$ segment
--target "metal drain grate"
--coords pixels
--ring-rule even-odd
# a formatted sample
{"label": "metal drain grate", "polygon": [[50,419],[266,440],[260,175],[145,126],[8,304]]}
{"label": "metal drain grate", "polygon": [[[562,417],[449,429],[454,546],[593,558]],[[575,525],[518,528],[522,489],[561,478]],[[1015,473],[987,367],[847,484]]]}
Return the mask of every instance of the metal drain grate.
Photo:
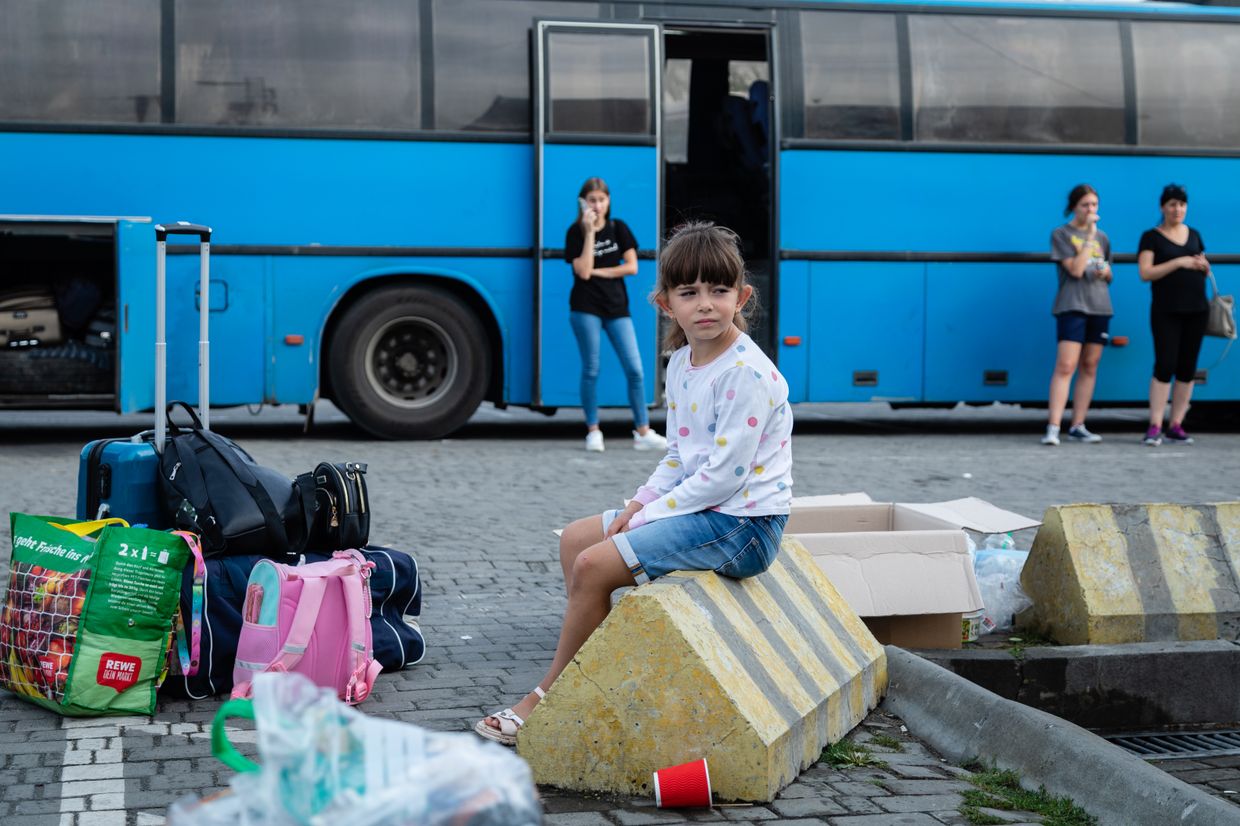
{"label": "metal drain grate", "polygon": [[1156,732],[1131,733],[1108,735],[1105,739],[1146,760],[1181,759],[1240,755],[1240,730],[1218,730],[1199,732],[1178,732],[1174,733]]}

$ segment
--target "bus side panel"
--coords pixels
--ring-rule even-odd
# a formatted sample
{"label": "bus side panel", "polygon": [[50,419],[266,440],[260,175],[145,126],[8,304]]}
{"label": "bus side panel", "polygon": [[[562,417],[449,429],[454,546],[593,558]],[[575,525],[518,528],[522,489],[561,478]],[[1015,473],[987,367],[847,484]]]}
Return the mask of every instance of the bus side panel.
{"label": "bus side panel", "polygon": [[[459,282],[487,298],[496,318],[502,340],[503,364],[504,398],[514,404],[529,404],[532,379],[533,269],[530,259],[437,257],[418,258],[284,257],[273,257],[272,366],[267,401],[275,403],[309,403],[319,385],[320,359],[328,357],[322,350],[322,337],[332,311],[352,288],[380,287],[391,278],[410,283]],[[301,335],[305,341],[299,345],[285,341],[289,335]]]}
{"label": "bus side panel", "polygon": [[925,398],[929,401],[1015,401],[1045,398],[1055,355],[1055,324],[1050,312],[1056,282],[1046,274],[1051,264],[976,263],[931,263],[927,265],[926,342],[926,367]]}
{"label": "bus side panel", "polygon": [[[779,272],[778,345],[778,367],[789,384],[790,401],[801,402],[808,400],[808,376],[809,350],[811,339],[808,293],[809,289],[809,261],[785,261],[780,263]],[[799,343],[791,345],[785,342],[789,337],[801,339]]]}
{"label": "bus side panel", "polygon": [[781,155],[781,246],[786,250],[1048,253],[1050,232],[1062,222],[1067,193],[1084,180],[1100,192],[1100,227],[1108,233],[1115,253],[1135,253],[1141,233],[1159,221],[1158,195],[1163,185],[1173,180],[1184,184],[1193,195],[1187,221],[1201,232],[1210,253],[1240,253],[1240,223],[1232,219],[1240,210],[1240,165],[1230,158],[925,152],[786,150]]}
{"label": "bus side panel", "polygon": [[[264,368],[268,346],[265,312],[268,302],[263,258],[215,256],[210,259],[210,402],[218,406],[257,403],[263,399]],[[121,413],[154,408],[155,277],[153,224],[122,228],[119,250],[121,333]],[[167,398],[198,405],[198,367],[200,256],[177,254],[167,256]]]}
{"label": "bus side panel", "polygon": [[[159,220],[192,220],[213,226],[213,245],[279,244],[530,248],[533,235],[532,145],[485,142],[379,141],[334,139],[160,135],[0,133],[0,157],[24,159],[5,168],[4,186],[0,188],[0,212],[24,214],[143,215]],[[191,157],[194,163],[166,165],[156,174],[135,175],[132,170],[148,168],[153,157]]]}
{"label": "bus side panel", "polygon": [[829,399],[837,401],[916,400],[922,397],[922,358],[924,338],[925,264],[913,263],[843,262],[814,262],[810,264],[809,310],[810,342],[809,399]]}
{"label": "bus side panel", "polygon": [[[1116,264],[1113,268],[1113,279],[1110,291],[1114,314],[1108,327],[1110,336],[1127,336],[1130,342],[1126,347],[1105,347],[1099,367],[1094,397],[1098,401],[1139,401],[1147,396],[1153,361],[1152,339],[1149,322],[1150,286],[1141,281],[1136,264]],[[1038,268],[1045,271],[1043,278],[1048,281],[1038,309],[1043,309],[1048,319],[1048,331],[1043,340],[1044,383],[1048,384],[1055,351],[1055,322],[1050,312],[1056,289],[1054,265],[1045,263]],[[1039,393],[1031,398],[1045,399],[1049,388],[1042,387]],[[1200,392],[1194,392],[1196,397],[1201,398]]]}

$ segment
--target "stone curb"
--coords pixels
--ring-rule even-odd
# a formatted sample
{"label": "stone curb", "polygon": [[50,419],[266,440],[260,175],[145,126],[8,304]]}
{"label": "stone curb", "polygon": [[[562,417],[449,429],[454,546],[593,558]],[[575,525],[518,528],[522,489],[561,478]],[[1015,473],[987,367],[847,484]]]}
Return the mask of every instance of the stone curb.
{"label": "stone curb", "polygon": [[1164,826],[1173,822],[1182,826],[1221,826],[1240,823],[1240,811],[1161,771],[1078,726],[1038,710],[1002,698],[941,667],[895,646],[888,646],[889,690],[885,708],[905,721],[911,731],[953,762],[977,759],[1017,772],[1026,783],[1044,786],[1053,795],[1070,797],[1105,826]]}
{"label": "stone curb", "polygon": [[1003,649],[916,651],[921,656],[1009,700],[1014,700],[1093,730],[1135,730],[1169,725],[1232,724],[1240,722],[1240,645],[1230,641],[1210,641],[1038,647],[1027,649],[1019,660]]}

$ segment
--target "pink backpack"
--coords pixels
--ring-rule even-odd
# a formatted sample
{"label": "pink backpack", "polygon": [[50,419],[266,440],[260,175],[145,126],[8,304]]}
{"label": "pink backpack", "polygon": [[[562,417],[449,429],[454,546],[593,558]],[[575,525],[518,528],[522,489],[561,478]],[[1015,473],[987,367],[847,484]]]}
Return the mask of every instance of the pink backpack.
{"label": "pink backpack", "polygon": [[368,696],[382,667],[373,657],[370,617],[372,605],[368,581],[373,564],[355,550],[336,552],[331,560],[297,566],[287,565],[264,559],[255,565],[248,580],[234,672],[233,698],[249,697],[254,675],[265,672],[297,672],[321,686],[335,689],[339,698],[354,705]]}

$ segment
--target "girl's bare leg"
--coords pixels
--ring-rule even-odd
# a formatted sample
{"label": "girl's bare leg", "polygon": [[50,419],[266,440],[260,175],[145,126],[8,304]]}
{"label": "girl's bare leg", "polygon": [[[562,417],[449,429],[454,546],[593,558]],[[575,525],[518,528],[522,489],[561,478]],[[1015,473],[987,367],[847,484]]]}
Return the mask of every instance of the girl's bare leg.
{"label": "girl's bare leg", "polygon": [[1059,341],[1057,347],[1057,355],[1055,367],[1051,378],[1048,402],[1048,423],[1057,426],[1061,424],[1068,397],[1073,375],[1076,371],[1080,358],[1082,347],[1080,343],[1069,341]]}
{"label": "girl's bare leg", "polygon": [[1073,395],[1073,407],[1072,426],[1084,425],[1095,388],[1097,372],[1103,348],[1103,344],[1093,343],[1083,345],[1077,370]]}
{"label": "girl's bare leg", "polygon": [[[553,663],[538,685],[544,689],[552,684],[576,654],[587,639],[606,617],[611,608],[611,593],[618,588],[635,585],[635,581],[614,542],[609,539],[592,545],[577,555],[569,575],[568,602]],[[541,699],[531,692],[511,709],[524,720]],[[499,728],[498,720],[488,717],[488,725]]]}
{"label": "girl's bare leg", "polygon": [[560,557],[567,594],[571,582],[573,565],[578,556],[589,547],[603,540],[602,516],[596,515],[576,520],[565,528],[560,538]]}

